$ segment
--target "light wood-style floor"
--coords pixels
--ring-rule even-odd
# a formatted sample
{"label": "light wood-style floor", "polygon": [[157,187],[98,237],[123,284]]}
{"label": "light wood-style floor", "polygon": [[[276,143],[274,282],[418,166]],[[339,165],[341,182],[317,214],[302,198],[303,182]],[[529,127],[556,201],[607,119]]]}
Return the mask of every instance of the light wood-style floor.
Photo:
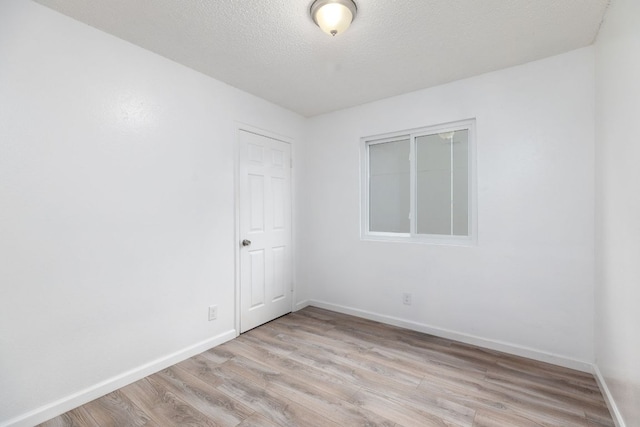
{"label": "light wood-style floor", "polygon": [[249,427],[266,426],[474,426],[478,427],[515,426],[615,426],[593,377],[588,374],[316,308],[308,307],[250,331],[233,340],[116,391],[42,424],[46,426],[232,426]]}

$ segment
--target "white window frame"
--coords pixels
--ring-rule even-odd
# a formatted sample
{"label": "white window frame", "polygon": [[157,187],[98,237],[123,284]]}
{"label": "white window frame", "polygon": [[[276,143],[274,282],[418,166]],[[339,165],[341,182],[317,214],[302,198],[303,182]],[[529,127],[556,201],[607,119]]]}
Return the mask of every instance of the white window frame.
{"label": "white window frame", "polygon": [[[477,245],[477,194],[476,171],[476,144],[475,119],[467,119],[459,121],[440,124],[414,129],[361,138],[360,146],[361,162],[361,240],[408,242],[432,244],[467,246]],[[468,129],[468,236],[421,234],[416,233],[416,201],[417,197],[415,153],[416,149],[416,138],[422,136]],[[410,189],[410,213],[410,233],[383,232],[369,231],[369,146],[408,138],[410,142]]]}

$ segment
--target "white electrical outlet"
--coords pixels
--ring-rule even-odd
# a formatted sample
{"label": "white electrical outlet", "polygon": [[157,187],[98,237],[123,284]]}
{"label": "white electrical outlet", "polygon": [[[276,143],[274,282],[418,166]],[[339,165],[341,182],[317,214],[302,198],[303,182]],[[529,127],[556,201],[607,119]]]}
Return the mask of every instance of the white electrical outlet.
{"label": "white electrical outlet", "polygon": [[403,304],[406,305],[411,305],[412,301],[412,295],[409,293],[403,293]]}
{"label": "white electrical outlet", "polygon": [[211,321],[217,319],[218,308],[217,305],[212,305],[214,306],[209,306],[209,311],[208,320]]}

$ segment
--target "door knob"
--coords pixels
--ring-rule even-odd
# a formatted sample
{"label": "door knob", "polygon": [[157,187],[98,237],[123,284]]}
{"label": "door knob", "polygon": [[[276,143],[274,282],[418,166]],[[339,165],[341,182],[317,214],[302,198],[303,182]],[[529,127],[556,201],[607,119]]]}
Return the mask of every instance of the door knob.
{"label": "door knob", "polygon": [[245,247],[251,245],[251,241],[250,240],[244,239],[241,244]]}

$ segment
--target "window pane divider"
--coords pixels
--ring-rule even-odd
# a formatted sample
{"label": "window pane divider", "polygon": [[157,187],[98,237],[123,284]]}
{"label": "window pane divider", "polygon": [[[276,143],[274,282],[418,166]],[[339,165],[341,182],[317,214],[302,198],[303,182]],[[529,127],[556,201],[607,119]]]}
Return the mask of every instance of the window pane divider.
{"label": "window pane divider", "polygon": [[450,163],[449,161],[450,169],[450,235],[454,236],[454,155],[453,136],[449,137],[450,153]]}
{"label": "window pane divider", "polygon": [[416,203],[417,187],[416,183],[417,175],[415,135],[410,135],[409,141],[410,141],[409,167],[410,175],[410,187],[409,185],[410,201],[409,221],[410,229],[410,236],[414,238],[417,234],[417,205]]}

